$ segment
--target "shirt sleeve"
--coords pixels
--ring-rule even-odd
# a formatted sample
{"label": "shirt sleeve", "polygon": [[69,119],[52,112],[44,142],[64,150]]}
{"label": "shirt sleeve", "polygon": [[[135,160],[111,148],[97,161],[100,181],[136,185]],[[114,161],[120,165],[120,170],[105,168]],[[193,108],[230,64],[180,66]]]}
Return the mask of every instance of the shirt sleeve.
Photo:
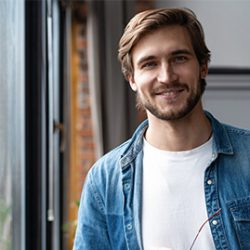
{"label": "shirt sleeve", "polygon": [[106,221],[105,208],[103,200],[100,195],[94,182],[94,180],[91,170],[86,178],[83,190],[81,197],[80,204],[78,212],[78,217],[77,228],[75,237],[73,250],[101,250],[99,249],[112,250],[109,239],[107,225]]}

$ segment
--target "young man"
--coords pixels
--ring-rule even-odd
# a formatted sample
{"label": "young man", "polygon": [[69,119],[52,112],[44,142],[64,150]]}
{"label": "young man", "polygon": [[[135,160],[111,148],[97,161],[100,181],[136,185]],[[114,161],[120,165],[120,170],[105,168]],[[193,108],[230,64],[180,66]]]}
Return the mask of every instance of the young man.
{"label": "young man", "polygon": [[132,90],[136,92],[138,106],[145,109],[148,119],[139,126],[132,138],[100,159],[90,171],[86,180],[80,204],[78,222],[74,250],[121,250],[125,249],[136,250],[143,249],[148,250],[165,249],[180,250],[197,249],[202,250],[221,249],[250,250],[250,132],[219,123],[213,116],[203,110],[201,100],[202,93],[205,89],[210,53],[205,44],[203,31],[199,22],[191,11],[180,9],[154,9],[137,14],[128,24],[119,44],[119,58],[125,78],[129,81]]}

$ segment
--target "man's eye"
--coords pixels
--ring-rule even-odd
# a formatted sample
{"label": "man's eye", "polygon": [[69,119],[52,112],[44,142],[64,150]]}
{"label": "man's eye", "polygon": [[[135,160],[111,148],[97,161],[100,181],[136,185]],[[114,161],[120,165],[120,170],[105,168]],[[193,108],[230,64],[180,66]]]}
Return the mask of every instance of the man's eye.
{"label": "man's eye", "polygon": [[148,62],[141,65],[143,66],[140,68],[151,68],[157,65],[156,64],[155,62]]}
{"label": "man's eye", "polygon": [[186,62],[188,60],[187,57],[183,56],[177,56],[179,57],[175,57],[173,60],[173,62],[178,63]]}

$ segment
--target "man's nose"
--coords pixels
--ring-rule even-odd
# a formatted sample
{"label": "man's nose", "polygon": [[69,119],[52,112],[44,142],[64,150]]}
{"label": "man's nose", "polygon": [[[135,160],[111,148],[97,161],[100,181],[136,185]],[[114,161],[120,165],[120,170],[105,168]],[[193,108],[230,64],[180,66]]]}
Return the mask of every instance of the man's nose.
{"label": "man's nose", "polygon": [[170,64],[163,64],[160,68],[158,74],[158,81],[161,83],[166,84],[171,83],[176,80],[177,80],[177,76],[178,77],[174,70],[174,67]]}

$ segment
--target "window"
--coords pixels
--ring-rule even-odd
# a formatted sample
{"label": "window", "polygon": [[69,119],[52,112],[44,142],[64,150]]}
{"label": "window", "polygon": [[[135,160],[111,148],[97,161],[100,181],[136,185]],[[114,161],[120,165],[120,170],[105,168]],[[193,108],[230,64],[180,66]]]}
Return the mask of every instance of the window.
{"label": "window", "polygon": [[13,0],[13,1],[4,0],[0,2],[0,48],[1,52],[0,61],[0,149],[0,250],[18,249],[25,250],[25,245],[24,231],[25,225],[25,195],[24,176],[25,172],[24,145],[24,1]]}

